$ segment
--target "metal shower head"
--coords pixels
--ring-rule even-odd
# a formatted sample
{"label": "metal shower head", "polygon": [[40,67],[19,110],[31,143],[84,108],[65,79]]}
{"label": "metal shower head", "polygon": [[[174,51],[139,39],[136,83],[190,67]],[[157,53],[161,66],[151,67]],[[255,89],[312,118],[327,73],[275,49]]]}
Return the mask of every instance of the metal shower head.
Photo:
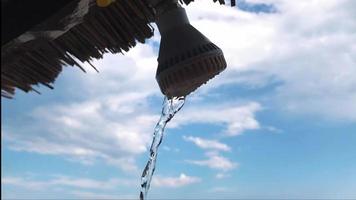
{"label": "metal shower head", "polygon": [[169,9],[158,16],[156,23],[161,34],[161,38],[156,77],[158,83],[163,94],[170,98],[178,96],[186,96],[226,68],[226,62],[222,50],[213,43],[189,23],[185,10],[179,6],[174,6]]}

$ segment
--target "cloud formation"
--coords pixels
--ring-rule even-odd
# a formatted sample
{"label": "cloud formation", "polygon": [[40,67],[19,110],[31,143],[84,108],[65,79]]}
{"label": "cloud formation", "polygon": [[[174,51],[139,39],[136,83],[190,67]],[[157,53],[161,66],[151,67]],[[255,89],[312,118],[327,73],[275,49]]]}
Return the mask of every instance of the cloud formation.
{"label": "cloud formation", "polygon": [[128,186],[137,185],[136,181],[121,179],[111,179],[103,181],[85,178],[76,178],[65,176],[56,176],[53,178],[46,180],[35,180],[26,178],[22,177],[2,177],[1,182],[5,185],[10,185],[28,189],[33,190],[43,190],[56,188],[65,186],[67,187],[81,189],[109,190],[113,189],[120,186]]}
{"label": "cloud formation", "polygon": [[187,162],[195,165],[204,166],[208,167],[212,169],[215,169],[223,171],[229,171],[238,167],[238,163],[236,163],[227,158],[220,155],[216,152],[207,152],[206,155],[208,158],[205,160],[187,160]]}
{"label": "cloud formation", "polygon": [[260,13],[246,12],[238,9],[222,6],[206,1],[197,1],[186,7],[192,24],[196,27],[210,39],[223,49],[228,65],[227,70],[209,84],[202,88],[207,93],[212,88],[216,88],[222,85],[234,85],[245,86],[252,89],[275,85],[273,90],[269,93],[267,97],[276,110],[283,111],[294,114],[311,115],[330,120],[356,121],[356,78],[353,74],[356,74],[356,26],[355,15],[356,3],[352,0],[303,0],[299,1],[279,0],[249,0],[250,3],[261,3],[273,5],[277,11],[273,13]]}
{"label": "cloud formation", "polygon": [[201,180],[200,178],[192,176],[189,176],[183,173],[181,173],[179,177],[163,177],[158,175],[158,176],[153,177],[152,181],[152,185],[153,185],[156,187],[169,187],[173,188],[180,187],[200,182]]}
{"label": "cloud formation", "polygon": [[[137,105],[126,109],[125,111],[116,111],[110,108],[110,104],[100,101],[87,101],[89,102],[77,103],[69,105],[56,105],[49,107],[45,107],[37,108],[34,112],[32,118],[34,124],[28,129],[12,130],[9,135],[5,136],[6,140],[10,143],[10,148],[17,151],[28,151],[42,154],[59,155],[64,155],[86,164],[90,164],[99,159],[106,161],[108,164],[112,164],[117,166],[124,170],[136,170],[134,156],[140,154],[146,151],[146,146],[150,138],[150,131],[154,125],[158,116],[142,112],[146,108]],[[138,114],[126,112],[130,109]],[[29,129],[34,129],[34,131],[28,132]],[[141,109],[140,113],[137,111]]]}
{"label": "cloud formation", "polygon": [[180,126],[188,124],[192,124],[196,123],[222,125],[227,126],[223,133],[228,136],[234,136],[239,135],[248,130],[255,130],[260,128],[259,122],[255,119],[255,114],[262,109],[260,104],[256,102],[250,102],[245,104],[241,105],[234,103],[215,104],[205,105],[194,104],[194,107],[192,106],[181,111],[181,113],[168,125],[171,127]]}
{"label": "cloud formation", "polygon": [[183,136],[183,139],[186,141],[192,142],[199,147],[203,149],[208,149],[224,151],[230,151],[231,149],[229,146],[216,140],[202,139],[204,138],[189,136]]}

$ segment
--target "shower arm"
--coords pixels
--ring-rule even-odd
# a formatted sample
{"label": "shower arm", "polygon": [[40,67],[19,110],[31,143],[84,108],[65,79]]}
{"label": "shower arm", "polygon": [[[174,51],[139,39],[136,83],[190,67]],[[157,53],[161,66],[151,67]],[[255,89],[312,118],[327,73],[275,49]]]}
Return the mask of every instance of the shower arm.
{"label": "shower arm", "polygon": [[163,14],[171,10],[176,8],[180,8],[181,6],[178,2],[178,0],[147,0],[147,2],[151,5],[155,12],[155,16],[154,21],[155,23],[159,17]]}
{"label": "shower arm", "polygon": [[155,13],[154,22],[157,26],[161,34],[166,31],[172,28],[187,24],[189,24],[189,21],[184,8],[178,3],[178,0],[148,0],[149,4],[152,6]]}

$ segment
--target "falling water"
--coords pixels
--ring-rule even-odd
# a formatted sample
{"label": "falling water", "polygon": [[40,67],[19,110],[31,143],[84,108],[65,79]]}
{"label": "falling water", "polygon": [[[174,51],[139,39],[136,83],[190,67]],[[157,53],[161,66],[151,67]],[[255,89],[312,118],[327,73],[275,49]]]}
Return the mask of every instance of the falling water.
{"label": "falling water", "polygon": [[176,97],[169,99],[165,96],[164,100],[160,119],[159,120],[155,127],[153,135],[153,140],[150,149],[150,156],[148,161],[143,171],[141,178],[141,183],[140,200],[146,199],[148,190],[149,190],[152,177],[155,170],[155,167],[158,150],[159,145],[161,144],[164,133],[165,126],[173,117],[183,106],[185,101],[185,97]]}

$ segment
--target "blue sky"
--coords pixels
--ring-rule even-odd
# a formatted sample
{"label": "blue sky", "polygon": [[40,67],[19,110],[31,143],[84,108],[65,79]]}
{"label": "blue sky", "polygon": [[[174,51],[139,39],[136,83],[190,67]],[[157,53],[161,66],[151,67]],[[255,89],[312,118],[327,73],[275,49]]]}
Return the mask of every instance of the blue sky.
{"label": "blue sky", "polygon": [[[215,43],[223,49],[228,65],[225,71],[189,96],[184,107],[169,124],[158,157],[157,167],[149,195],[152,198],[356,198],[356,76],[356,28],[355,15],[356,3],[352,0],[294,1],[272,0],[259,0],[239,1],[239,8],[232,8],[201,0],[190,4],[187,9],[191,23]],[[55,83],[55,90],[39,87],[42,94],[17,92],[14,100],[2,99],[2,198],[138,198],[139,178],[146,161],[152,132],[159,115],[163,98],[154,79],[159,38],[157,34],[145,44],[140,44],[125,55],[105,55],[103,59],[94,63],[101,72],[97,73],[87,65],[88,73],[84,74],[78,68],[66,67]]]}

